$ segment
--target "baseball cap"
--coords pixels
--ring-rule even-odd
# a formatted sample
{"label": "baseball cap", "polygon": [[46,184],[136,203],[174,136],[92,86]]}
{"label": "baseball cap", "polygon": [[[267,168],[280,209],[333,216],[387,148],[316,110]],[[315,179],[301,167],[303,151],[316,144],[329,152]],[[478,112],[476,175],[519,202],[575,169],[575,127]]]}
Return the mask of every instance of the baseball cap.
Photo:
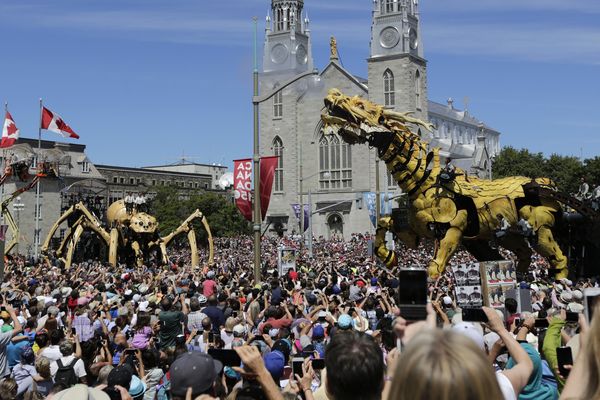
{"label": "baseball cap", "polygon": [[315,325],[313,328],[313,330],[312,335],[313,339],[323,338],[324,336],[324,328],[320,325]]}
{"label": "baseball cap", "polygon": [[342,314],[338,319],[337,324],[338,328],[343,330],[350,329],[353,327],[353,320],[351,316],[347,314]]}
{"label": "baseball cap", "polygon": [[285,363],[288,361],[291,350],[290,346],[285,340],[281,339],[279,339],[273,344],[272,349],[274,351],[278,351],[282,353],[283,354]]}
{"label": "baseball cap", "polygon": [[209,279],[214,277],[215,275],[214,271],[209,271],[207,274],[207,276]]}
{"label": "baseball cap", "polygon": [[220,361],[213,359],[210,355],[194,351],[185,353],[178,357],[172,364],[170,369],[171,389],[171,393],[176,396],[185,396],[189,387],[192,387],[192,396],[196,396],[205,392],[212,386],[224,366]]}
{"label": "baseball cap", "polygon": [[282,377],[285,364],[285,357],[280,351],[276,350],[270,352],[264,356],[264,360],[265,366],[275,381],[278,382]]}
{"label": "baseball cap", "polygon": [[244,325],[238,324],[233,327],[233,332],[234,336],[240,337],[244,335],[246,331],[246,329]]}
{"label": "baseball cap", "polygon": [[461,322],[451,327],[451,329],[456,332],[460,333],[468,337],[481,349],[485,351],[485,343],[484,338],[482,334],[472,323],[466,322]]}

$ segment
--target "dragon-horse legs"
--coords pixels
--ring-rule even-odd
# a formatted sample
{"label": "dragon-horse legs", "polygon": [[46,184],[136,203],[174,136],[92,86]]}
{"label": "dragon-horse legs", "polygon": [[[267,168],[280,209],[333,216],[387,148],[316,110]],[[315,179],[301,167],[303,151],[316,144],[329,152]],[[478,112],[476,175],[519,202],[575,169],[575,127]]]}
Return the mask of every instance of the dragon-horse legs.
{"label": "dragon-horse legs", "polygon": [[397,257],[394,252],[387,249],[386,244],[385,237],[387,232],[392,229],[393,225],[393,221],[391,217],[383,217],[379,219],[378,224],[374,246],[375,251],[378,258],[389,268],[395,266],[398,262]]}
{"label": "dragon-horse legs", "polygon": [[519,273],[524,275],[527,274],[529,267],[531,263],[531,257],[533,253],[532,249],[528,245],[525,239],[521,235],[513,234],[509,234],[500,239],[500,245],[506,249],[512,251],[516,255],[517,259],[517,263],[516,268]]}
{"label": "dragon-horse legs", "polygon": [[444,272],[448,262],[459,246],[465,229],[467,225],[467,210],[459,210],[457,213],[455,218],[450,222],[450,226],[447,230],[444,236],[440,241],[434,255],[434,259],[430,263],[428,267],[428,273],[431,278],[436,279]]}
{"label": "dragon-horse legs", "polygon": [[386,216],[379,219],[374,245],[374,249],[377,256],[385,265],[386,267],[390,268],[398,264],[398,258],[394,251],[389,250],[386,246],[386,235],[388,231],[392,231],[397,239],[409,248],[414,249],[418,249],[419,239],[417,234],[410,228],[403,229],[398,231],[394,229],[394,222],[392,217]]}
{"label": "dragon-horse legs", "polygon": [[532,227],[537,236],[537,243],[533,246],[535,250],[549,261],[552,266],[556,271],[555,276],[556,280],[567,278],[568,274],[567,264],[567,260],[555,239],[551,230],[555,223],[555,218],[553,214],[554,209],[546,206],[524,206],[518,212]]}

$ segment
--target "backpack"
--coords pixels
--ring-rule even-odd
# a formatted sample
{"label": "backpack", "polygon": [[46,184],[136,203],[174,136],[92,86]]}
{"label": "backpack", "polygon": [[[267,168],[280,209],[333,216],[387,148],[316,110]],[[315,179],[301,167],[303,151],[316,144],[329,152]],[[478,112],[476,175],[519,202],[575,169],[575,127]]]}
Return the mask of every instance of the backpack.
{"label": "backpack", "polygon": [[56,384],[60,383],[61,384],[68,388],[77,384],[79,380],[75,372],[74,365],[79,359],[75,358],[71,363],[67,365],[63,365],[61,359],[57,360],[58,369],[55,376],[54,380]]}

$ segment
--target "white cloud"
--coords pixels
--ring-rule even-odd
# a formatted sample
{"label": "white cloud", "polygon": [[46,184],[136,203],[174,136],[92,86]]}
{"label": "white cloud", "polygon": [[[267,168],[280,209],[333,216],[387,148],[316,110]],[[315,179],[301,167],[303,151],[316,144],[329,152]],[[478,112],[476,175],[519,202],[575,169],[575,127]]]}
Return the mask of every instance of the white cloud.
{"label": "white cloud", "polygon": [[583,27],[571,28],[553,28],[549,26],[539,26],[510,24],[494,25],[464,24],[436,24],[428,25],[424,30],[426,51],[450,54],[473,55],[479,55],[495,57],[547,62],[564,62],[580,64],[600,64],[600,28]]}
{"label": "white cloud", "polygon": [[440,12],[455,12],[459,13],[472,12],[499,11],[569,11],[587,14],[595,14],[600,13],[600,2],[593,0],[450,0],[425,0],[421,2],[421,9],[431,13]]}

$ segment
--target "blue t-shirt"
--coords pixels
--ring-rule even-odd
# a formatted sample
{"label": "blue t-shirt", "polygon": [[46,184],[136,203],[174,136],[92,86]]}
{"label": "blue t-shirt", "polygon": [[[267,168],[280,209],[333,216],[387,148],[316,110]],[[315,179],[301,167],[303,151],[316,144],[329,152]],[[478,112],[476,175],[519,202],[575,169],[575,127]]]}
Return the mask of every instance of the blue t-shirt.
{"label": "blue t-shirt", "polygon": [[201,311],[208,316],[211,320],[212,324],[212,331],[219,332],[221,326],[225,326],[225,318],[224,314],[222,310],[215,306],[208,306]]}
{"label": "blue t-shirt", "polygon": [[6,349],[7,353],[8,365],[10,369],[11,369],[20,362],[21,355],[24,348],[30,345],[28,340],[22,340],[14,344],[13,342],[8,344]]}

